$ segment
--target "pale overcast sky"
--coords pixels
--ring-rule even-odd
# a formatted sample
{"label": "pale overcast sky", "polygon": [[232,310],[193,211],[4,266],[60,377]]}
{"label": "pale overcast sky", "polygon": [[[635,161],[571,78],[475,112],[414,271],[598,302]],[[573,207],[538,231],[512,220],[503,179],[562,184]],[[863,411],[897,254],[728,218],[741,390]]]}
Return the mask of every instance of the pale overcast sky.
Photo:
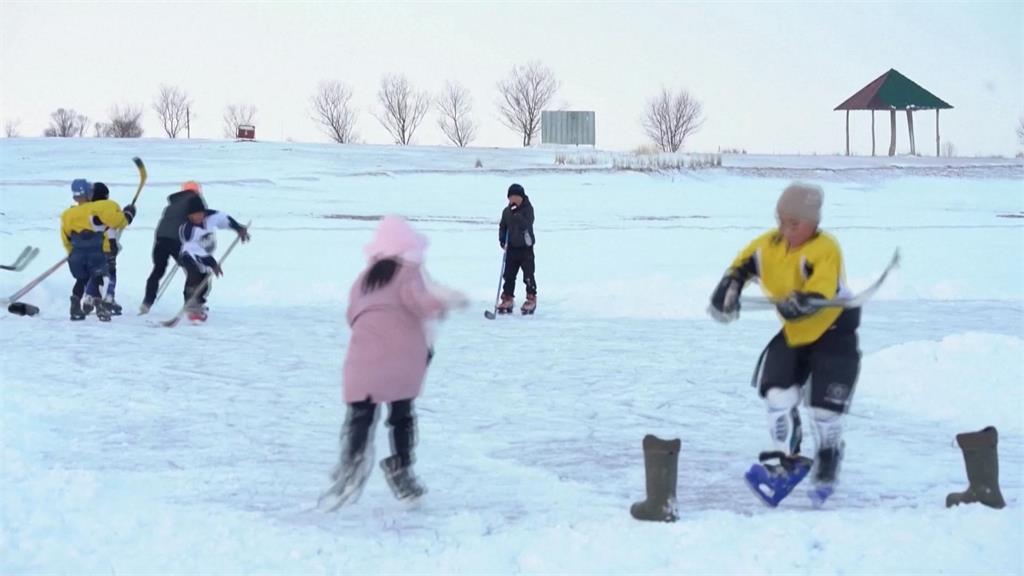
{"label": "pale overcast sky", "polygon": [[[1024,109],[1024,2],[880,2],[864,3],[636,2],[586,3],[467,2],[405,3],[275,2],[0,2],[0,119],[19,120],[22,136],[40,136],[56,107],[73,108],[95,120],[104,120],[112,104],[145,104],[145,136],[164,137],[151,104],[161,82],[184,88],[195,101],[194,137],[221,137],[223,108],[230,103],[254,103],[258,138],[271,140],[328,141],[308,116],[309,98],[320,80],[335,79],[350,85],[360,114],[356,131],[366,143],[391,143],[371,111],[382,74],[404,73],[416,88],[436,92],[451,78],[471,90],[481,131],[475,145],[513,147],[519,138],[497,120],[495,84],[515,65],[537,59],[552,69],[561,83],[555,107],[596,111],[598,147],[628,150],[646,142],[639,122],[644,104],[661,86],[686,88],[704,104],[706,123],[686,146],[695,152],[737,147],[762,153],[835,153],[844,150],[844,114],[832,108],[892,67],[956,107],[941,114],[941,131],[961,154],[1014,154],[1021,148],[1014,133]],[[854,152],[870,153],[870,112],[852,114]],[[919,149],[934,153],[934,111],[914,115]],[[414,138],[418,144],[445,144],[432,112]],[[879,150],[884,153],[888,142],[888,116],[876,115]],[[906,149],[905,115],[899,115],[899,149]]]}

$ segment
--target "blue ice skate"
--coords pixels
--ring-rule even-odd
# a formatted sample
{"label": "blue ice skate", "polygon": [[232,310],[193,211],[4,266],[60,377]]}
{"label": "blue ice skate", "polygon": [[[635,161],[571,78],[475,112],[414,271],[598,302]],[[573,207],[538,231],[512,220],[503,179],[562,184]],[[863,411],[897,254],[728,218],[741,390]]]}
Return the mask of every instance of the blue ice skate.
{"label": "blue ice skate", "polygon": [[814,508],[819,508],[823,506],[825,502],[834,492],[834,485],[830,483],[826,484],[817,484],[809,490],[808,495]]}
{"label": "blue ice skate", "polygon": [[[774,508],[806,477],[810,470],[813,460],[800,456],[789,456],[779,452],[765,452],[759,456],[760,463],[753,464],[744,476],[748,485],[755,494],[767,505]],[[769,460],[777,460],[779,464],[764,464]]]}
{"label": "blue ice skate", "polygon": [[839,447],[833,448],[824,448],[818,451],[817,458],[817,466],[813,479],[814,485],[808,493],[812,505],[816,508],[822,507],[826,501],[834,492],[840,466],[843,456],[845,444],[841,443]]}

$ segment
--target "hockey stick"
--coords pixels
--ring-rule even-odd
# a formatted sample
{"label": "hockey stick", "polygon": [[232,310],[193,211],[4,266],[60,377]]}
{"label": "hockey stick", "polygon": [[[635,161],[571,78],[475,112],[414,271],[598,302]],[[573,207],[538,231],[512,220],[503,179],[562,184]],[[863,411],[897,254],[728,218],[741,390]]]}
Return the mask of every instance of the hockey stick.
{"label": "hockey stick", "polygon": [[134,206],[148,177],[147,171],[143,162],[140,157],[133,157],[132,159],[139,172],[140,180],[137,190],[129,205]]}
{"label": "hockey stick", "polygon": [[[165,327],[173,327],[177,325],[189,307],[195,304],[199,297],[210,283],[215,274],[211,273],[204,279],[174,317],[159,324]],[[219,264],[222,265],[226,260],[235,247],[241,241],[241,236],[236,236],[221,257]],[[247,231],[251,225],[251,221],[245,225]]]}
{"label": "hockey stick", "polygon": [[[867,288],[859,293],[849,297],[843,298],[824,299],[814,298],[808,300],[809,305],[819,308],[858,308],[871,299],[880,288],[891,271],[899,266],[900,260],[900,254],[898,248],[893,254],[890,261],[878,279]],[[773,309],[782,301],[763,297],[749,297],[741,299],[741,306],[750,309]]]}
{"label": "hockey stick", "polygon": [[171,281],[180,267],[176,261],[171,270],[161,283],[156,297],[153,303],[153,307],[156,304],[170,285]]}
{"label": "hockey stick", "polygon": [[22,271],[38,254],[40,249],[30,246],[26,246],[16,259],[12,265],[0,265],[0,269],[15,271]]}
{"label": "hockey stick", "polygon": [[68,261],[68,257],[66,256],[38,276],[25,286],[13,294],[8,298],[4,299],[2,303],[10,303],[8,311],[15,314],[24,315],[24,305],[16,301],[33,289]]}
{"label": "hockey stick", "polygon": [[493,308],[492,310],[484,311],[485,318],[492,320],[496,318],[498,304],[498,300],[500,296],[503,277],[504,276],[507,257],[508,239],[509,232],[506,230],[505,247],[503,250],[503,255],[501,267],[498,280],[498,286]]}

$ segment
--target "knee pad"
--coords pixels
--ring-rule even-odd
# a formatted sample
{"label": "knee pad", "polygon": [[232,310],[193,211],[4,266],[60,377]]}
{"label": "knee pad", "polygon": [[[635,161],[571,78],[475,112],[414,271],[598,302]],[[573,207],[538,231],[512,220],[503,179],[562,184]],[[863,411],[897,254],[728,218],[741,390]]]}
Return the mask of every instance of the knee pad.
{"label": "knee pad", "polygon": [[829,448],[838,447],[841,441],[842,429],[842,414],[828,409],[814,407],[812,411],[818,443],[819,450],[823,448]]}
{"label": "knee pad", "polygon": [[787,388],[770,388],[765,395],[765,399],[769,410],[782,410],[786,411],[798,405],[800,401],[800,391],[798,386],[791,386]]}

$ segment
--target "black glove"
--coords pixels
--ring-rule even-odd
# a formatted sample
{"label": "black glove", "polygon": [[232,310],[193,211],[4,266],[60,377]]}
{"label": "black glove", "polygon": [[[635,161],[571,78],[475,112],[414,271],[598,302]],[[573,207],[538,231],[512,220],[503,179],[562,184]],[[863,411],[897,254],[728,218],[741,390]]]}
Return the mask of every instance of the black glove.
{"label": "black glove", "polygon": [[776,307],[780,315],[787,320],[795,320],[816,313],[821,307],[810,301],[817,299],[822,300],[825,298],[820,294],[814,293],[794,292],[785,299],[779,302]]}
{"label": "black glove", "polygon": [[123,212],[129,224],[133,221],[136,215],[136,208],[132,203],[124,207]]}
{"label": "black glove", "polygon": [[250,240],[250,236],[246,227],[242,226],[237,230],[237,233],[242,243],[246,243]]}
{"label": "black glove", "polygon": [[739,299],[743,286],[743,281],[734,275],[728,274],[721,279],[712,295],[708,312],[716,321],[727,323],[737,319],[739,315],[740,307]]}

